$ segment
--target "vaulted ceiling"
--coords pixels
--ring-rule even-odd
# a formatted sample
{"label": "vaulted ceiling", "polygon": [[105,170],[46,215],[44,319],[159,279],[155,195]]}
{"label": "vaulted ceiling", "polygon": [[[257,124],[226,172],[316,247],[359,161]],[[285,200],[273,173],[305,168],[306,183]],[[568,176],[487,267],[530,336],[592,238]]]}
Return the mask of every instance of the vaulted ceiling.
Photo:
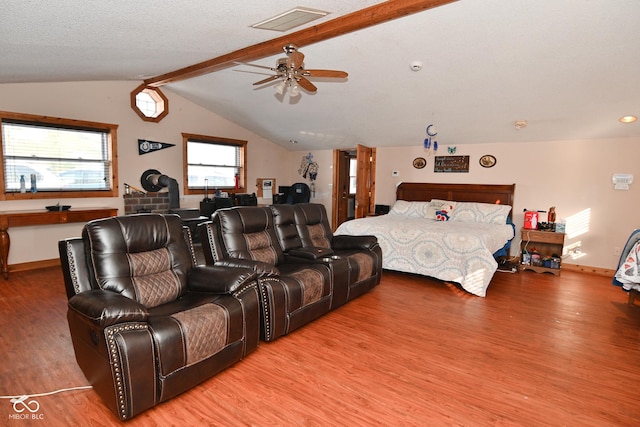
{"label": "vaulted ceiling", "polygon": [[[373,146],[406,146],[422,144],[428,123],[437,127],[440,146],[473,143],[640,137],[640,123],[622,124],[617,120],[624,115],[640,115],[640,45],[637,28],[640,17],[639,0],[477,0],[443,1],[391,0],[386,2],[362,0],[320,0],[267,2],[263,0],[178,0],[162,2],[148,0],[96,2],[65,0],[38,3],[21,0],[7,0],[2,3],[3,24],[0,28],[0,83],[130,80],[132,89],[145,81],[182,96],[286,148],[298,150],[351,148],[358,144]],[[312,79],[319,91],[292,98],[276,94],[274,84],[252,86],[269,75],[269,70],[228,62],[237,60],[275,68],[277,59],[285,56],[280,47],[292,37],[305,55],[305,68],[343,70],[349,73],[348,79]],[[299,6],[331,12],[325,17],[285,32],[255,29],[251,25]],[[214,63],[209,73],[193,76],[184,74],[185,68]],[[521,119],[529,124],[518,131],[513,125]],[[422,63],[420,71],[412,71],[411,63]]]}

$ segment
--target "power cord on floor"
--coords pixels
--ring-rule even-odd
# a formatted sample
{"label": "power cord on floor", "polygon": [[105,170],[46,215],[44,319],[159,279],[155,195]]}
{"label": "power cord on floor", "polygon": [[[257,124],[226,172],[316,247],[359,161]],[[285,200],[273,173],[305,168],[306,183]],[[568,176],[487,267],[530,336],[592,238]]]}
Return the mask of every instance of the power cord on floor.
{"label": "power cord on floor", "polygon": [[[81,390],[92,389],[92,386],[79,386],[77,387],[65,388],[49,392],[38,393],[34,394],[26,395],[4,396],[0,396],[0,399],[11,399],[10,402],[14,405],[14,409],[18,412],[22,412],[25,408],[32,412],[37,412],[40,406],[38,402],[34,400],[27,402],[26,401],[31,398],[51,395],[63,392]],[[20,410],[16,409],[18,404],[22,404],[23,406]]]}
{"label": "power cord on floor", "polygon": [[94,387],[90,386],[81,386],[61,389],[49,392],[45,392],[36,394],[24,395],[4,396],[0,396],[0,398],[5,399],[10,399],[26,397],[26,398],[33,397],[38,397],[51,395],[63,392],[71,391],[88,389],[92,389]]}

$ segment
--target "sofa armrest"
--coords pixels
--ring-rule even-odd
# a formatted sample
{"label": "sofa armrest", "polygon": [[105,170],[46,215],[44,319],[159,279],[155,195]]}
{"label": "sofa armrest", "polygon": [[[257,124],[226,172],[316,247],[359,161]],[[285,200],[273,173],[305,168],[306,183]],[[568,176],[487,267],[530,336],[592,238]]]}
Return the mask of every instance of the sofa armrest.
{"label": "sofa armrest", "polygon": [[[333,255],[333,250],[329,248],[315,247],[307,247],[301,248],[293,249],[287,252],[287,255],[294,258],[302,258],[308,260],[316,260],[328,257]],[[289,262],[293,260],[290,257]]]}
{"label": "sofa armrest", "polygon": [[72,297],[68,303],[69,308],[94,325],[102,329],[108,326],[120,323],[133,322],[146,322],[149,316],[148,309],[136,301],[114,292],[95,289],[83,292]]}
{"label": "sofa armrest", "polygon": [[342,249],[372,249],[378,245],[377,237],[372,235],[363,235],[359,236],[351,235],[334,235],[332,241],[332,247],[337,250]]}
{"label": "sofa armrest", "polygon": [[246,259],[241,259],[229,258],[215,262],[215,266],[240,268],[247,268],[257,273],[259,278],[272,277],[278,277],[280,273],[276,266],[264,262]]}
{"label": "sofa armrest", "polygon": [[189,276],[188,288],[192,291],[201,292],[208,292],[220,294],[230,294],[257,279],[258,273],[252,269],[248,268],[232,268],[216,265],[214,266],[199,266],[191,269]]}

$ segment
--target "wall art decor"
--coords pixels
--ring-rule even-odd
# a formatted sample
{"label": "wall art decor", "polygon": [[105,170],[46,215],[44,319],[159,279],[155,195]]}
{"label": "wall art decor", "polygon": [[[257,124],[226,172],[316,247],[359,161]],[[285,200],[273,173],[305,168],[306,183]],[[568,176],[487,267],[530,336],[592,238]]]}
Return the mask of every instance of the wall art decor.
{"label": "wall art decor", "polygon": [[425,158],[421,157],[418,157],[413,160],[413,167],[417,169],[423,169],[426,165],[427,163]]}
{"label": "wall art decor", "polygon": [[482,167],[489,168],[494,167],[497,161],[494,155],[484,155],[480,157],[479,162]]}
{"label": "wall art decor", "polygon": [[434,166],[434,172],[453,173],[462,173],[469,172],[469,156],[436,156]]}
{"label": "wall art decor", "polygon": [[158,142],[142,139],[138,139],[139,155],[147,154],[151,152],[156,151],[175,146],[175,144],[171,144],[162,142]]}

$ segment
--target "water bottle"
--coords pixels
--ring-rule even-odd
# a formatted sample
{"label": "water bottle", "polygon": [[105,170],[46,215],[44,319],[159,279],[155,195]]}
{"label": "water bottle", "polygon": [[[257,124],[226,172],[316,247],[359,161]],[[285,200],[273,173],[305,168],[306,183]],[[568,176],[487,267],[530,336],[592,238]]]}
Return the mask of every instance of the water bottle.
{"label": "water bottle", "polygon": [[22,193],[26,193],[26,186],[25,179],[24,175],[21,175],[20,178],[20,192]]}
{"label": "water bottle", "polygon": [[36,178],[36,174],[32,174],[30,175],[31,185],[31,192],[33,193],[37,192],[37,185]]}

